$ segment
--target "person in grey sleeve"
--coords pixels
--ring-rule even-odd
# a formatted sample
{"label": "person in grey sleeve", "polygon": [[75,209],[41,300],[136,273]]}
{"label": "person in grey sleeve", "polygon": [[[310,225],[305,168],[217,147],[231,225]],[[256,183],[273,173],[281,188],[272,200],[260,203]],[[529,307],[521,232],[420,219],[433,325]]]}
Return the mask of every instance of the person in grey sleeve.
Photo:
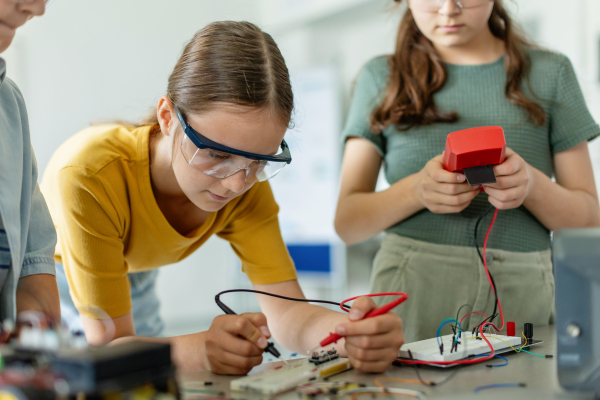
{"label": "person in grey sleeve", "polygon": [[[38,311],[59,322],[60,312],[59,296],[55,276],[54,251],[56,243],[56,233],[46,203],[37,183],[38,171],[31,144],[27,113],[22,95],[13,81],[6,77],[7,68],[4,59],[0,58],[0,320],[15,319],[18,313],[25,311]],[[45,0],[0,0],[0,53],[4,52],[10,45],[17,29],[34,16],[44,15],[46,4]]]}

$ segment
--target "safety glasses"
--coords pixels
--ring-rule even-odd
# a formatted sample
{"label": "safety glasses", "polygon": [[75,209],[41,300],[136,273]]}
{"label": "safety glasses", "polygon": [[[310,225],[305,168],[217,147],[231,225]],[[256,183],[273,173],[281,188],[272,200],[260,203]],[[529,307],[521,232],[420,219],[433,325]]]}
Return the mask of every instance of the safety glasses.
{"label": "safety glasses", "polygon": [[188,164],[207,175],[222,179],[241,171],[245,171],[245,182],[252,183],[259,181],[265,181],[273,177],[292,161],[288,144],[283,140],[276,155],[263,155],[242,151],[225,146],[211,140],[193,129],[175,104],[174,109],[185,134],[182,139],[181,148],[182,155]]}

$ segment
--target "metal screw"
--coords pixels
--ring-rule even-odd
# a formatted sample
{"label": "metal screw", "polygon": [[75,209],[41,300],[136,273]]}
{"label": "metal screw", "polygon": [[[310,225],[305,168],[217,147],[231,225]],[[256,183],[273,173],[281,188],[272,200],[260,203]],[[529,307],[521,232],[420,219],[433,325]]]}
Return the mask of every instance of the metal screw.
{"label": "metal screw", "polygon": [[566,329],[567,333],[570,337],[575,338],[579,337],[581,334],[581,329],[577,324],[573,323],[572,323],[568,325]]}

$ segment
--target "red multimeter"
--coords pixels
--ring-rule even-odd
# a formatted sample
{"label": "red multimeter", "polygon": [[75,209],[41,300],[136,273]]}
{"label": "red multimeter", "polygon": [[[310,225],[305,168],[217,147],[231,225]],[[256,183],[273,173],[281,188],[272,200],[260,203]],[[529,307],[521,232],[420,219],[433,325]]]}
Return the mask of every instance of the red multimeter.
{"label": "red multimeter", "polygon": [[500,164],[505,161],[506,143],[503,129],[498,126],[489,126],[468,129],[454,132],[448,134],[444,154],[444,168],[451,172],[463,172],[470,186],[474,186],[484,184],[495,183],[496,179],[493,169],[494,165]]}

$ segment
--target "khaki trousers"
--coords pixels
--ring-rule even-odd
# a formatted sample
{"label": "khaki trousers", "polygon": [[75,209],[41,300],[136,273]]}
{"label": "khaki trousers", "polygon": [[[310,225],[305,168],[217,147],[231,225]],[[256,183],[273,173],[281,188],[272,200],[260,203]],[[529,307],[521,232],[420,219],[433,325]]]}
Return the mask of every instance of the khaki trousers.
{"label": "khaki trousers", "polygon": [[[480,311],[490,316],[494,307],[494,294],[475,248],[433,244],[407,238],[391,233],[385,236],[382,245],[375,258],[370,289],[371,293],[399,291],[408,293],[408,300],[394,310],[403,320],[403,327],[407,343],[434,337],[442,320],[446,318],[456,318],[457,310],[464,304],[472,305],[472,311]],[[518,335],[526,322],[544,326],[554,322],[554,279],[550,251],[521,253],[492,249],[488,249],[487,254],[489,270],[495,281],[505,320],[515,322]],[[473,314],[464,320],[463,330],[471,330],[485,318],[479,314]],[[379,305],[392,301],[392,297],[384,296],[375,299]],[[465,306],[461,312],[461,317],[471,310]],[[446,327],[441,334],[451,333],[450,327]],[[493,321],[500,328],[500,316]]]}

